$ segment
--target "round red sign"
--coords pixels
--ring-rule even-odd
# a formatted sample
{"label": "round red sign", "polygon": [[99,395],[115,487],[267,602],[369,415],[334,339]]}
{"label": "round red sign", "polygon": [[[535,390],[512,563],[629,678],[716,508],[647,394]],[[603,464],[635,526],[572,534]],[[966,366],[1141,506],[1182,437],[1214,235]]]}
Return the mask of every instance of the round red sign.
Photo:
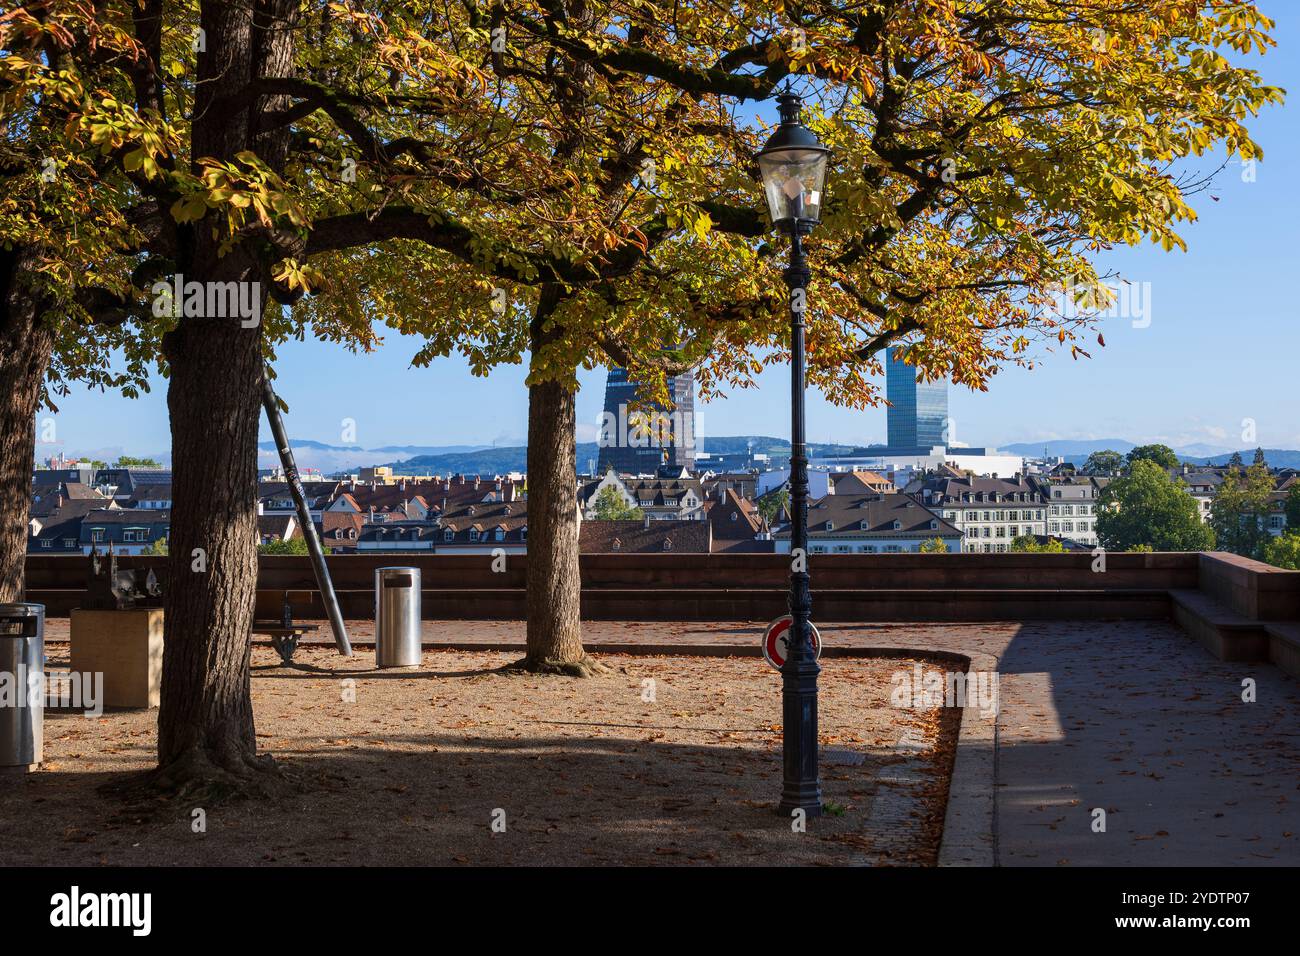
{"label": "round red sign", "polygon": [[[763,640],[763,654],[768,663],[777,670],[781,669],[785,662],[788,649],[788,633],[793,619],[788,614],[776,619],[767,626]],[[810,624],[812,645],[814,650],[814,659],[820,659],[822,646],[819,632],[815,625]]]}

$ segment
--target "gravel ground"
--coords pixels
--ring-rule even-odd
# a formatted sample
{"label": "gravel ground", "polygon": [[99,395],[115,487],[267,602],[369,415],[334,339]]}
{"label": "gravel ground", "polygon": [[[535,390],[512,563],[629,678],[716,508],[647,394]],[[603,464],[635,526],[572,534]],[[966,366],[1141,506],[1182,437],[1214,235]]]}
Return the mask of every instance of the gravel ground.
{"label": "gravel ground", "polygon": [[[913,668],[914,658],[824,660],[820,694],[823,793],[834,812],[798,834],[774,809],[780,786],[780,678],[757,658],[600,655],[612,672],[586,681],[495,672],[517,654],[426,650],[420,669],[375,671],[372,650],[345,661],[323,647],[302,648],[289,669],[266,647],[253,651],[253,692],[259,744],[303,785],[303,792],[276,802],[236,802],[214,807],[168,807],[142,818],[97,788],[153,764],[156,711],[116,711],[91,719],[68,712],[46,712],[45,768],[0,786],[0,865],[93,864],[209,865],[300,864],[421,865],[614,865],[933,864],[937,855],[959,715],[958,709],[906,710],[889,706],[890,675]],[[51,665],[66,665],[66,645],[50,646]],[[207,829],[196,833],[195,810],[202,810]]]}

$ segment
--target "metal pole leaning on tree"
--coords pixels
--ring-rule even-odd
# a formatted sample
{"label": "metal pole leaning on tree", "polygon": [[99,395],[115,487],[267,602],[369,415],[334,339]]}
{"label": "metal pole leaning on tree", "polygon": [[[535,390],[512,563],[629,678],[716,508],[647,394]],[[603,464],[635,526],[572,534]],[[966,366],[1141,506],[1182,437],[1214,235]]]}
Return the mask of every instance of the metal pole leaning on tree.
{"label": "metal pole leaning on tree", "polygon": [[332,584],[321,543],[317,534],[293,456],[280,411],[278,400],[272,387],[269,368],[264,368],[262,400],[282,465],[296,508],[323,602],[327,612],[340,655],[352,657],[352,650],[335,591]]}

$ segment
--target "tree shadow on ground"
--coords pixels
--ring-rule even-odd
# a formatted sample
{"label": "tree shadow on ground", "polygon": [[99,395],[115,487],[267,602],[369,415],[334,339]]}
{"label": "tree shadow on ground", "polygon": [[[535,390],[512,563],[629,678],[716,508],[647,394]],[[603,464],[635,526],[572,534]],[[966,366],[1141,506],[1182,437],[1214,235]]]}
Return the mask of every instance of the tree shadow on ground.
{"label": "tree shadow on ground", "polygon": [[[824,796],[843,812],[809,823],[806,833],[792,833],[791,820],[775,811],[781,783],[780,751],[770,747],[725,745],[689,746],[622,735],[593,738],[536,735],[492,739],[452,733],[409,733],[348,743],[303,737],[278,739],[272,751],[283,769],[302,785],[301,792],[277,801],[245,801],[210,808],[175,806],[154,818],[136,817],[97,789],[127,773],[62,770],[31,775],[0,791],[0,865],[64,864],[239,865],[262,864],[455,865],[770,864],[932,863],[943,808],[924,798],[942,773],[911,794],[878,784],[899,758],[891,751],[865,752],[862,764],[823,766]],[[196,811],[202,811],[205,830],[195,831]]]}

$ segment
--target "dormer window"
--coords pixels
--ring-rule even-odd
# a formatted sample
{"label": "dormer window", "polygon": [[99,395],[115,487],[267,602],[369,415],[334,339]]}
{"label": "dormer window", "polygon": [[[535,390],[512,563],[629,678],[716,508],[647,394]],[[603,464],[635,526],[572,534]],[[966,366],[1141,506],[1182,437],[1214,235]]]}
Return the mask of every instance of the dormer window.
{"label": "dormer window", "polygon": [[481,538],[478,529],[470,529],[469,535],[470,541],[477,541]]}
{"label": "dormer window", "polygon": [[932,519],[930,522],[930,530],[938,530],[938,521]]}
{"label": "dormer window", "polygon": [[673,550],[673,544],[671,538],[665,538],[663,544],[663,550],[667,552]]}
{"label": "dormer window", "polygon": [[869,520],[864,519],[859,522],[859,529],[865,531],[869,530]]}
{"label": "dormer window", "polygon": [[454,533],[452,529],[449,528],[444,530],[444,541],[453,541]]}
{"label": "dormer window", "polygon": [[495,534],[495,538],[498,542],[504,540],[506,532],[503,528],[497,528]]}
{"label": "dormer window", "polygon": [[893,526],[893,530],[897,531],[902,529],[902,523],[899,519],[895,519],[892,524]]}
{"label": "dormer window", "polygon": [[622,546],[621,538],[614,538],[611,544],[611,551],[620,551]]}
{"label": "dormer window", "polygon": [[829,532],[834,530],[834,526],[833,521],[829,520],[825,522],[825,531]]}

